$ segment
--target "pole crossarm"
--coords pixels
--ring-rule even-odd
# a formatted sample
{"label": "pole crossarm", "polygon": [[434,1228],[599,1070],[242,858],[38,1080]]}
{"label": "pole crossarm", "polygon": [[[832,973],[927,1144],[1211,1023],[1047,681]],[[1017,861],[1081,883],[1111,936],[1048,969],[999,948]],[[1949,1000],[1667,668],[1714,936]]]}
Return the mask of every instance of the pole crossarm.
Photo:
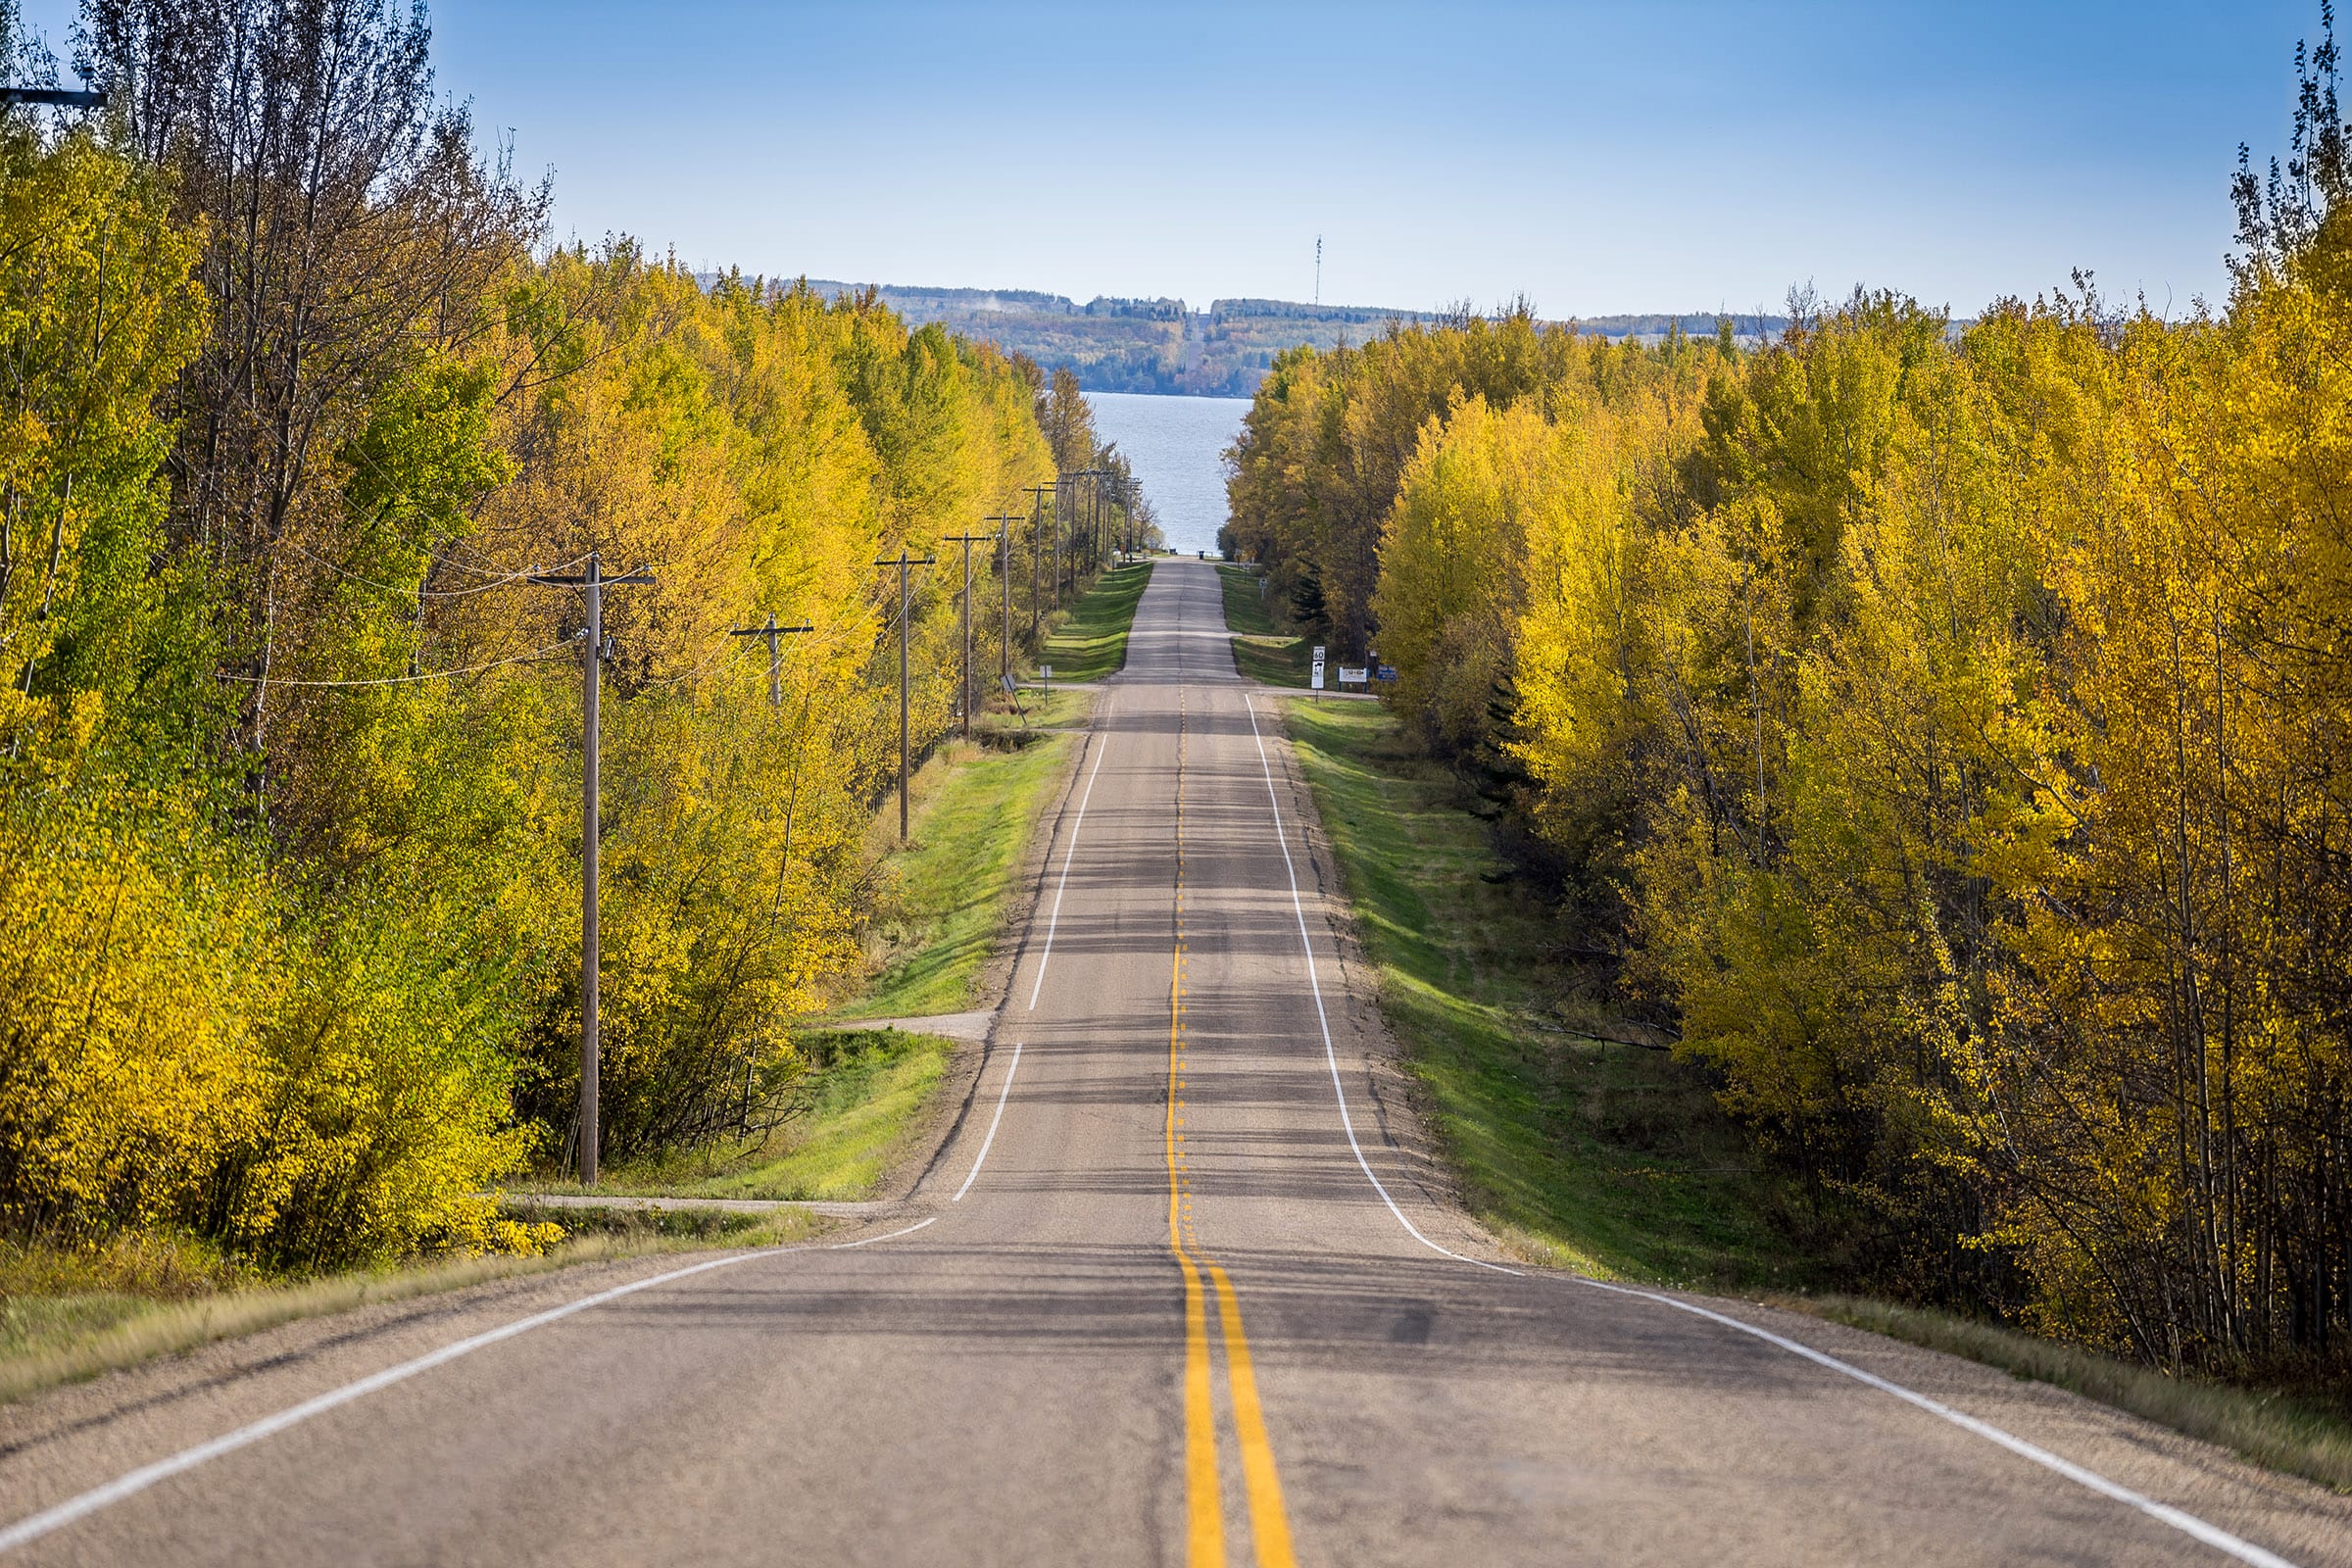
{"label": "pole crossarm", "polygon": [[786,636],[813,632],[813,625],[806,622],[792,626],[778,626],[774,613],[769,612],[763,626],[731,629],[729,635],[737,637],[760,637],[766,639],[769,656],[769,701],[771,707],[781,707],[781,674],[780,640]]}
{"label": "pole crossarm", "polygon": [[616,576],[602,575],[596,569],[592,560],[590,573],[574,575],[532,574],[525,579],[532,584],[560,586],[627,586],[656,585],[659,580],[644,566],[638,567],[628,574]]}

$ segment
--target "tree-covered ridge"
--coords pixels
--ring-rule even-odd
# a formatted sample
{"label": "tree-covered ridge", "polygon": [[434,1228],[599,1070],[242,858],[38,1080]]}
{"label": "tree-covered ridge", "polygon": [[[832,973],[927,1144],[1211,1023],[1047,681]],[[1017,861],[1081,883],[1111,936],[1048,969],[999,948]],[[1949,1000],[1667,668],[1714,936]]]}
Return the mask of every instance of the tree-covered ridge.
{"label": "tree-covered ridge", "polygon": [[[1428,325],[1467,318],[1468,311],[1434,312],[1246,298],[1218,300],[1197,312],[1183,300],[1100,297],[1084,303],[1040,291],[855,284],[812,280],[807,286],[827,299],[870,293],[910,321],[939,324],[1048,368],[1072,369],[1084,391],[1250,397],[1284,352],[1305,346],[1323,353],[1378,336],[1394,324]],[[1778,333],[1788,324],[1782,316],[1695,314],[1600,316],[1572,322],[1584,335],[1658,341],[1669,333],[1713,335],[1725,321],[1742,341]]]}
{"label": "tree-covered ridge", "polygon": [[[84,20],[93,70],[117,94],[105,121],[71,130],[30,110],[0,111],[0,1226],[9,1239],[81,1242],[166,1225],[271,1266],[309,1266],[434,1249],[533,1246],[478,1195],[526,1163],[566,1158],[577,1101],[581,600],[530,574],[647,566],[657,583],[608,596],[604,764],[604,1129],[615,1158],[733,1134],[778,1114],[801,1068],[792,1027],[863,967],[859,934],[879,892],[864,835],[897,768],[897,588],[872,563],[1032,506],[1024,488],[1090,465],[1114,468],[1074,384],[862,299],[695,278],[629,240],[537,252],[546,199],[480,155],[464,115],[434,104],[422,13],[393,4],[245,0],[202,11],[94,0]],[[925,748],[950,724],[959,573],[915,573],[913,741]],[[765,647],[730,633],[767,616],[816,629],[790,642],[784,703],[769,706]],[[1032,538],[1021,529],[1011,570],[1030,576]]]}
{"label": "tree-covered ridge", "polygon": [[1673,334],[1654,348],[1602,342],[1517,316],[1390,331],[1353,349],[1286,354],[1260,391],[1234,456],[1232,543],[1267,564],[1297,613],[1349,655],[1374,645],[1401,673],[1392,701],[1415,735],[1471,772],[1554,860],[1563,949],[1591,953],[1613,993],[1711,1067],[1759,1146],[1848,1217],[1860,1268],[1882,1289],[1991,1305],[2050,1330],[2174,1366],[2343,1369],[2352,1353],[2352,564],[2341,520],[2352,498],[2352,208],[2330,44],[2311,58],[2293,164],[2239,183],[2241,253],[2227,307],[2170,319],[2103,300],[2087,280],[2051,299],[1996,302],[1963,329],[1898,296],[1863,293],[1827,310],[1799,299],[1787,330],[1762,349]]}

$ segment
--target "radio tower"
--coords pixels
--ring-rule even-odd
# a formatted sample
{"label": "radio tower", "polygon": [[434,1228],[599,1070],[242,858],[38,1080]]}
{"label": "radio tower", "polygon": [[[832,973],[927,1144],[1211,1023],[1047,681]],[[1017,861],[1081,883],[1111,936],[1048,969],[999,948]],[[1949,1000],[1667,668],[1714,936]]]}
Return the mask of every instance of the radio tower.
{"label": "radio tower", "polygon": [[1314,290],[1313,301],[1315,305],[1319,306],[1320,268],[1323,246],[1322,236],[1318,235],[1315,248]]}

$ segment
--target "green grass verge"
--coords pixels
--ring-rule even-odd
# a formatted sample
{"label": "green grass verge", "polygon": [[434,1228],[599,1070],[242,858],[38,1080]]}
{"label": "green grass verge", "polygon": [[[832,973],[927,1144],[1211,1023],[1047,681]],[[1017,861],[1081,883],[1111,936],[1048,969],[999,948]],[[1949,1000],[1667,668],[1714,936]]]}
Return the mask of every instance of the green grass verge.
{"label": "green grass verge", "polygon": [[1405,1047],[1408,1069],[1425,1089],[1431,1120],[1474,1212],[1535,1256],[1605,1276],[1692,1285],[1803,1289],[1816,1279],[1772,1220],[1778,1191],[1748,1168],[1745,1139],[1721,1113],[1699,1076],[1663,1053],[1578,1036],[1551,1022],[1567,981],[1548,961],[1549,910],[1503,877],[1503,867],[1449,773],[1407,753],[1383,708],[1354,703],[1289,707],[1284,715],[1339,860],[1388,1021]]}
{"label": "green grass verge", "polygon": [[1040,662],[1052,667],[1054,681],[1097,681],[1115,673],[1123,667],[1129,632],[1137,606],[1150,578],[1152,564],[1148,561],[1104,572],[1046,638]]}
{"label": "green grass verge", "polygon": [[[1003,936],[1015,881],[1042,808],[1075,744],[1073,736],[1054,734],[1007,751],[953,743],[927,762],[914,779],[910,841],[887,854],[883,872],[896,882],[889,911],[872,932],[878,971],[865,993],[834,1009],[833,1016],[859,1019],[921,1016],[959,1011],[978,1005],[985,969]],[[886,808],[877,831],[895,839],[896,809]]]}

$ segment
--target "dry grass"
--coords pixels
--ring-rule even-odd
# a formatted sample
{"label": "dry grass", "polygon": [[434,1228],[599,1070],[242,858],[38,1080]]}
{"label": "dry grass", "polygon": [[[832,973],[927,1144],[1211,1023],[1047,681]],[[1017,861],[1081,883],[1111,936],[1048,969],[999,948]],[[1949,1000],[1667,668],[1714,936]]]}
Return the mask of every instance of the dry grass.
{"label": "dry grass", "polygon": [[574,1230],[572,1239],[541,1255],[458,1258],[399,1269],[346,1274],[302,1283],[231,1290],[175,1301],[135,1300],[130,1311],[102,1327],[84,1328],[63,1321],[25,1349],[0,1354],[0,1403],[15,1401],[56,1387],[310,1317],[448,1292],[501,1279],[543,1273],[577,1264],[681,1250],[778,1245],[812,1237],[829,1225],[817,1216],[788,1211],[739,1224],[687,1224],[602,1211],[566,1211],[554,1217]]}
{"label": "dry grass", "polygon": [[2256,1463],[2310,1479],[2338,1491],[2352,1491],[2352,1426],[2280,1395],[2176,1377],[1995,1325],[1932,1310],[1841,1296],[1766,1298],[1770,1304],[1837,1321],[2001,1369],[2018,1378],[2049,1384],[2231,1450]]}

